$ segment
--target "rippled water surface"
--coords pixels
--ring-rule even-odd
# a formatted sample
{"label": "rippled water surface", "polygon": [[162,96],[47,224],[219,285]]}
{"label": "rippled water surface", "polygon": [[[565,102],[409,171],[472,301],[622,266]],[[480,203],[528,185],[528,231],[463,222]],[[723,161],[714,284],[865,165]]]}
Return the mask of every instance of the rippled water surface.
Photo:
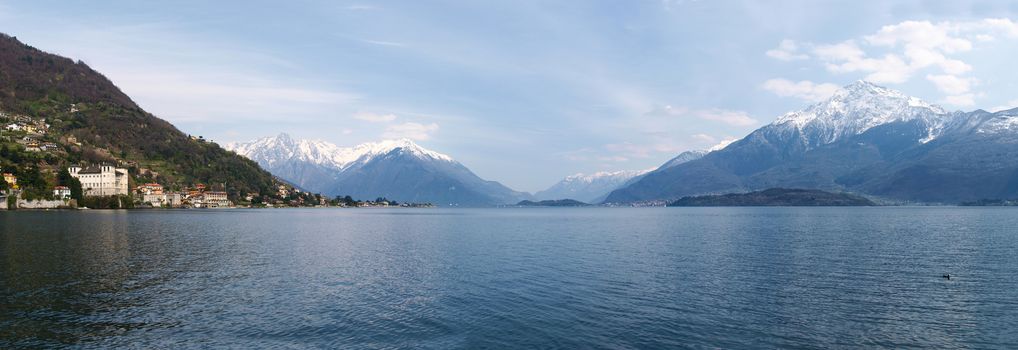
{"label": "rippled water surface", "polygon": [[69,346],[91,348],[129,347],[148,348],[217,347],[261,348],[651,348],[696,347],[745,348],[832,347],[1018,348],[1018,208],[720,208],[560,209],[273,210],[175,211],[0,212],[0,348]]}

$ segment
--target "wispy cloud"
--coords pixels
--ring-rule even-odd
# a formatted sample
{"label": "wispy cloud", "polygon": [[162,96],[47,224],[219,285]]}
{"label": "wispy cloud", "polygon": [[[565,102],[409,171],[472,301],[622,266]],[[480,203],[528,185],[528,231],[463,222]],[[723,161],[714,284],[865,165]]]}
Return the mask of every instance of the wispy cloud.
{"label": "wispy cloud", "polygon": [[[191,125],[202,124],[218,124],[246,121],[278,121],[284,116],[290,121],[302,120],[309,121],[332,118],[337,111],[350,108],[362,99],[362,95],[326,84],[290,78],[285,80],[270,71],[295,69],[298,65],[268,53],[221,43],[212,37],[206,38],[185,33],[173,24],[147,23],[126,25],[93,25],[84,28],[70,27],[72,31],[53,31],[32,40],[34,45],[54,49],[57,53],[84,61],[108,77],[144,108],[162,118]],[[149,45],[154,41],[161,45]]]}
{"label": "wispy cloud", "polygon": [[776,78],[765,81],[762,88],[779,96],[786,97],[792,97],[812,102],[816,102],[825,100],[834,94],[840,88],[837,85],[828,83],[816,83],[806,80],[795,82],[786,79]]}
{"label": "wispy cloud", "polygon": [[991,112],[995,112],[1000,111],[1014,109],[1014,108],[1018,108],[1018,99],[1013,99],[1015,100],[1009,100],[1006,104],[994,107],[990,109]]}
{"label": "wispy cloud", "polygon": [[781,41],[781,42],[777,48],[766,51],[765,54],[770,57],[778,60],[785,61],[804,60],[810,58],[807,54],[799,52],[799,46],[794,40],[786,39]]}
{"label": "wispy cloud", "polygon": [[693,115],[702,119],[721,122],[733,126],[738,126],[742,127],[753,126],[759,124],[759,121],[751,117],[745,111],[735,111],[720,109],[711,109],[707,110],[694,111]]}
{"label": "wispy cloud", "polygon": [[136,74],[113,74],[115,81],[144,107],[159,115],[172,121],[193,122],[219,122],[251,120],[277,120],[282,114],[292,119],[312,120],[321,117],[324,111],[349,105],[361,98],[356,94],[295,86],[286,86],[281,83],[254,82],[245,77],[231,76],[222,76],[210,81],[206,75],[175,74],[171,75],[148,72],[140,72]]}
{"label": "wispy cloud", "polygon": [[361,42],[369,44],[381,46],[398,47],[403,47],[407,46],[405,43],[389,41],[376,40],[362,39],[357,39]]}
{"label": "wispy cloud", "polygon": [[358,11],[376,10],[380,9],[378,6],[366,4],[354,4],[345,7],[347,10]]}
{"label": "wispy cloud", "polygon": [[406,122],[388,126],[382,135],[383,138],[393,139],[394,138],[407,138],[415,140],[423,141],[431,139],[431,134],[439,130],[439,125],[435,123],[424,124],[413,122]]}
{"label": "wispy cloud", "polygon": [[749,114],[743,111],[735,111],[716,108],[708,109],[691,109],[683,107],[675,107],[670,105],[666,105],[647,113],[650,115],[660,115],[676,117],[691,117],[709,121],[720,122],[732,126],[743,127],[756,125],[760,122],[749,116]]}
{"label": "wispy cloud", "polygon": [[366,121],[374,123],[384,123],[391,122],[397,119],[396,115],[391,113],[385,114],[369,113],[365,112],[355,114],[354,118],[359,120]]}

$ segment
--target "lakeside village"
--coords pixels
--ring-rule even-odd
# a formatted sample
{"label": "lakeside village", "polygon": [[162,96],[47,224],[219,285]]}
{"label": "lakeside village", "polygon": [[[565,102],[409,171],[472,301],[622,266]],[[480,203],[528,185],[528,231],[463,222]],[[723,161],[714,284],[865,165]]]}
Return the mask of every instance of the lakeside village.
{"label": "lakeside village", "polygon": [[106,164],[83,167],[75,165],[68,168],[66,174],[70,175],[68,185],[54,185],[49,195],[38,198],[23,198],[17,177],[13,173],[3,172],[2,184],[0,184],[0,209],[61,209],[88,208],[78,203],[95,203],[99,201],[118,201],[119,203],[99,204],[103,208],[211,208],[262,207],[266,208],[283,207],[432,207],[432,204],[400,203],[381,198],[371,201],[358,201],[346,195],[330,199],[319,195],[280,185],[277,190],[278,197],[283,199],[267,200],[257,193],[246,194],[245,201],[239,205],[228,199],[227,192],[213,189],[203,184],[198,184],[181,191],[169,191],[157,183],[147,183],[129,188],[129,170]]}
{"label": "lakeside village", "polygon": [[[6,159],[6,163],[0,163],[0,209],[46,209],[103,208],[120,209],[143,208],[252,208],[309,207],[432,207],[432,204],[400,203],[381,198],[370,201],[355,200],[349,196],[330,198],[286,185],[279,185],[268,193],[246,193],[235,201],[229,198],[225,184],[204,185],[200,183],[169,189],[158,183],[150,182],[133,186],[131,168],[108,162],[83,165],[75,164],[65,168],[41,167],[36,162],[53,163],[67,155],[66,147],[84,148],[73,136],[58,137],[49,133],[50,125],[43,120],[21,115],[13,115],[0,111],[0,159]],[[70,112],[75,112],[73,104]],[[128,162],[127,166],[137,166]]]}

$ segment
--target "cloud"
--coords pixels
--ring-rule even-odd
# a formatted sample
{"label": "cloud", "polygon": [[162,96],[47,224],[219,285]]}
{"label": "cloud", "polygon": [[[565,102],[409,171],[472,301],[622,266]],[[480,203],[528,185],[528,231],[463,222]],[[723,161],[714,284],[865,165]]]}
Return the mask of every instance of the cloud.
{"label": "cloud", "polygon": [[949,95],[961,95],[969,92],[975,81],[975,78],[965,78],[952,75],[933,75],[931,74],[926,76],[926,79],[930,81],[942,92]]}
{"label": "cloud", "polygon": [[683,5],[687,3],[693,3],[701,0],[661,0],[661,5],[666,11],[670,11],[679,6]]}
{"label": "cloud", "polygon": [[[982,95],[972,91],[977,80],[963,76],[973,70],[973,66],[962,59],[961,54],[971,51],[979,44],[988,43],[1001,38],[1018,39],[1018,24],[1007,18],[990,18],[973,21],[906,21],[881,27],[875,33],[835,43],[812,45],[811,56],[831,73],[865,73],[865,79],[877,83],[906,83],[920,73],[946,95],[945,103],[965,106],[974,104],[974,99]],[[780,58],[786,53],[792,55],[798,47],[792,40],[786,40],[776,49],[767,52],[769,56]],[[785,86],[773,85],[768,90],[777,89]]]}
{"label": "cloud", "polygon": [[876,83],[901,83],[907,81],[912,73],[912,69],[905,61],[895,54],[888,54],[879,58],[873,58],[867,57],[865,52],[854,41],[850,40],[841,43],[828,45],[818,45],[814,50],[814,54],[825,63],[827,70],[836,73],[864,72],[868,74],[865,79]]}
{"label": "cloud", "polygon": [[381,46],[400,47],[405,47],[406,45],[405,43],[389,41],[376,40],[362,39],[356,39],[361,42],[369,44]]}
{"label": "cloud", "polygon": [[391,125],[386,128],[382,135],[383,138],[390,139],[407,138],[422,141],[428,140],[431,138],[431,134],[435,132],[439,129],[439,125],[435,123],[424,124],[413,122],[404,123]]}
{"label": "cloud", "polygon": [[1018,24],[1006,18],[993,18],[989,19],[985,19],[982,21],[968,24],[967,27],[971,30],[982,30],[990,32],[990,34],[983,34],[983,39],[993,39],[993,35],[1001,35],[1013,38],[1018,38]]}
{"label": "cloud", "polygon": [[354,4],[346,7],[347,10],[355,11],[374,10],[375,10],[379,9],[379,7],[371,5],[363,4]]}
{"label": "cloud", "polygon": [[239,76],[221,76],[210,79],[188,74],[166,74],[150,72],[140,72],[136,74],[117,74],[116,83],[121,86],[143,106],[172,121],[198,122],[253,120],[273,120],[283,113],[295,118],[306,118],[331,108],[337,108],[354,103],[360,99],[358,95],[345,92],[285,85],[281,82],[273,81],[269,83],[257,82]]}
{"label": "cloud", "polygon": [[670,105],[666,105],[655,109],[647,113],[647,115],[658,115],[680,117],[691,117],[711,121],[720,122],[728,125],[742,127],[757,125],[758,121],[752,118],[745,112],[720,109],[715,108],[711,109],[707,109],[693,110],[682,107],[675,107]]}
{"label": "cloud", "polygon": [[354,116],[354,118],[359,120],[366,121],[374,123],[382,123],[391,122],[398,118],[396,115],[390,113],[388,114],[364,113],[359,113]]}
{"label": "cloud", "polygon": [[786,39],[781,41],[778,47],[774,49],[766,51],[766,56],[783,61],[804,60],[809,58],[809,56],[803,53],[798,53],[798,46],[794,40]]}
{"label": "cloud", "polygon": [[973,68],[968,63],[947,56],[971,50],[973,46],[971,39],[976,39],[977,34],[973,33],[967,37],[963,35],[961,28],[970,28],[965,24],[947,22],[933,23],[926,21],[906,21],[897,24],[884,26],[874,34],[863,36],[860,40],[874,50],[888,50],[886,54],[871,56],[866,53],[857,40],[848,40],[837,44],[819,45],[814,49],[814,54],[824,62],[828,70],[835,73],[844,73],[857,72],[868,73],[865,79],[878,83],[902,83],[908,81],[916,71],[928,68],[939,68],[943,73],[955,75],[966,73]]}
{"label": "cloud", "polygon": [[662,155],[674,156],[682,152],[694,149],[706,149],[711,151],[723,148],[739,139],[728,136],[720,138],[703,133],[691,134],[687,140],[675,139],[669,139],[653,141],[644,140],[642,143],[624,142],[606,144],[602,146],[603,152],[594,152],[588,149],[567,153],[567,159],[574,160],[583,160],[594,159],[602,161],[625,161],[631,159],[644,159]]}
{"label": "cloud", "polygon": [[691,135],[691,138],[698,141],[706,143],[712,143],[716,142],[716,138],[707,134],[699,133],[700,134],[695,134]]}
{"label": "cloud", "polygon": [[850,61],[859,60],[865,57],[865,52],[852,40],[848,40],[837,44],[821,45],[816,46],[813,51],[816,56],[825,61]]}
{"label": "cloud", "polygon": [[706,110],[696,111],[691,114],[701,119],[721,122],[733,126],[752,126],[758,124],[759,122],[749,116],[746,112],[740,111],[734,111],[719,109]]}
{"label": "cloud", "polygon": [[953,35],[955,31],[955,25],[949,22],[943,22],[935,24],[927,21],[905,21],[897,24],[884,26],[875,34],[863,37],[870,45],[894,47],[900,44],[907,49],[917,49],[934,50],[946,53],[956,53],[970,50],[972,46],[971,41]]}
{"label": "cloud", "polygon": [[32,44],[47,48],[54,48],[58,54],[85,61],[94,69],[104,74],[142,107],[190,132],[196,132],[207,126],[235,123],[265,122],[274,123],[284,114],[288,122],[322,121],[328,116],[362,103],[362,95],[328,81],[315,77],[304,79],[298,76],[281,76],[273,72],[299,67],[290,58],[277,55],[261,48],[237,45],[187,31],[187,27],[178,23],[75,24],[72,20],[66,27],[56,27],[32,38]]}
{"label": "cloud", "polygon": [[660,153],[673,154],[683,151],[683,148],[676,144],[665,142],[661,142],[641,144],[637,144],[629,142],[607,144],[602,147],[609,152],[616,153],[615,157],[624,158],[648,158]]}
{"label": "cloud", "polygon": [[934,84],[939,90],[947,95],[943,101],[944,103],[959,106],[970,106],[975,105],[975,95],[971,91],[972,86],[979,82],[974,78],[960,77],[946,74],[942,75],[933,75],[931,74],[926,76],[926,79]]}
{"label": "cloud", "polygon": [[995,112],[1000,111],[1013,109],[1017,107],[1018,107],[1018,99],[1007,101],[1005,105],[997,106],[990,109],[991,112]]}
{"label": "cloud", "polygon": [[965,94],[952,96],[946,96],[943,101],[944,103],[953,105],[962,106],[970,106],[975,105],[974,94],[970,93]]}
{"label": "cloud", "polygon": [[824,83],[819,84],[804,80],[803,81],[795,82],[785,79],[776,78],[765,81],[762,88],[779,96],[786,97],[792,97],[813,102],[817,102],[825,100],[835,93],[839,88],[836,84]]}

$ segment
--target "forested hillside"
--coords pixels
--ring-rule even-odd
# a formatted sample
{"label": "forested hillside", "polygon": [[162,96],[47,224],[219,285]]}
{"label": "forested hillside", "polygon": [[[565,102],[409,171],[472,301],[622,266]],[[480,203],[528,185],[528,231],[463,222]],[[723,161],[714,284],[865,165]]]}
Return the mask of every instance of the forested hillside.
{"label": "forested hillside", "polygon": [[73,163],[113,162],[130,169],[134,182],[158,182],[170,188],[182,188],[195,183],[204,183],[225,188],[232,199],[248,193],[272,193],[276,180],[254,162],[226,150],[211,142],[185,134],[169,123],[143,110],[108,79],[82,62],[47,53],[22,43],[13,37],[0,34],[0,121],[5,127],[0,138],[0,167],[5,172],[25,173],[39,170],[51,185],[55,180],[59,169]]}

